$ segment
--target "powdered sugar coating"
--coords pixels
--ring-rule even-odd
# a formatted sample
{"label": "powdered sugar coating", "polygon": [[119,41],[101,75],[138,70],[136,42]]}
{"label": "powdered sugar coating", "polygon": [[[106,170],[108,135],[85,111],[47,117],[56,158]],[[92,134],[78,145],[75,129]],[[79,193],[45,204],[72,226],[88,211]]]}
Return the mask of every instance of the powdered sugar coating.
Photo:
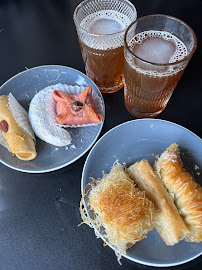
{"label": "powdered sugar coating", "polygon": [[50,117],[49,116],[49,108],[47,105],[48,102],[51,97],[52,93],[55,89],[53,86],[49,86],[38,92],[32,100],[30,104],[29,111],[29,118],[33,129],[36,135],[42,140],[53,145],[58,146],[65,146],[70,144],[71,142],[71,137],[68,131],[60,127],[59,127],[52,122]]}
{"label": "powdered sugar coating", "polygon": [[[34,130],[36,135],[41,139],[46,142],[56,146],[66,146],[70,144],[72,139],[68,131],[63,128],[71,127],[67,125],[62,125],[57,122],[56,117],[56,102],[53,97],[53,91],[57,90],[65,92],[69,94],[78,94],[82,92],[85,88],[84,86],[73,86],[65,84],[57,83],[59,84],[52,85],[45,88],[38,92],[32,100],[30,104],[29,112],[29,116],[32,127]],[[92,92],[93,100],[96,106],[97,113],[103,115],[103,105],[101,99],[96,92]],[[83,126],[88,126],[97,125],[100,123],[94,123],[96,124],[82,125]],[[81,127],[81,125],[77,126],[70,126],[74,128],[77,127]]]}
{"label": "powdered sugar coating", "polygon": [[22,107],[11,93],[9,93],[8,98],[8,100],[9,108],[15,120],[18,124],[21,127],[35,140],[34,132],[30,124],[28,114],[26,110]]}

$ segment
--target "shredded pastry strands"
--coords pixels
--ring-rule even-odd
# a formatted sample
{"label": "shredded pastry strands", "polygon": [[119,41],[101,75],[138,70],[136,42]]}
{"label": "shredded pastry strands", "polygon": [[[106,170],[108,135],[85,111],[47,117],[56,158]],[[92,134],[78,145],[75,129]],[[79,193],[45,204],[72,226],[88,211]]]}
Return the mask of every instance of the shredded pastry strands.
{"label": "shredded pastry strands", "polygon": [[80,211],[83,222],[93,228],[97,237],[102,237],[106,239],[103,245],[109,244],[113,246],[119,264],[122,255],[126,254],[126,250],[138,241],[146,237],[146,234],[153,229],[153,204],[145,197],[145,193],[136,188],[133,181],[129,177],[125,171],[123,166],[116,161],[109,174],[105,174],[102,179],[94,180],[85,187],[80,204]]}

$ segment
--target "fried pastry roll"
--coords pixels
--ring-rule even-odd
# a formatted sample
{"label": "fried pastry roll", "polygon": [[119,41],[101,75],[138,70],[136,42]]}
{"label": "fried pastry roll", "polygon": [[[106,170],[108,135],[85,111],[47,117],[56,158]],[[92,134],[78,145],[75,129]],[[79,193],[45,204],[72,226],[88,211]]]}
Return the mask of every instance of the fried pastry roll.
{"label": "fried pastry roll", "polygon": [[[37,154],[36,152],[34,139],[30,135],[28,132],[30,127],[26,130],[21,126],[19,125],[14,117],[10,107],[9,101],[9,97],[10,98],[12,102],[16,105],[18,109],[18,113],[22,111],[22,115],[26,115],[27,118],[23,124],[25,124],[29,125],[29,122],[28,117],[26,112],[15,99],[10,93],[9,96],[5,95],[0,96],[0,129],[4,138],[6,141],[10,151],[20,159],[23,160],[31,160],[35,158]],[[24,119],[24,116],[22,116],[22,119]]]}
{"label": "fried pastry roll", "polygon": [[195,181],[191,174],[186,171],[183,167],[182,161],[180,157],[178,145],[174,143],[164,151],[161,155],[157,160],[154,166],[155,169],[161,178],[163,182],[170,194],[174,197],[174,201],[189,230],[190,230],[190,234],[185,238],[189,241],[194,242],[198,242],[202,241],[202,188]]}
{"label": "fried pastry roll", "polygon": [[155,212],[154,219],[156,228],[166,245],[173,245],[177,243],[187,235],[189,231],[183,220],[179,214],[177,209],[173,201],[169,195],[167,191],[159,177],[154,171],[152,167],[147,160],[141,160],[143,161],[137,162],[128,168],[128,172],[131,179],[133,179],[135,183],[140,190],[144,190],[147,198],[153,202],[155,208]]}

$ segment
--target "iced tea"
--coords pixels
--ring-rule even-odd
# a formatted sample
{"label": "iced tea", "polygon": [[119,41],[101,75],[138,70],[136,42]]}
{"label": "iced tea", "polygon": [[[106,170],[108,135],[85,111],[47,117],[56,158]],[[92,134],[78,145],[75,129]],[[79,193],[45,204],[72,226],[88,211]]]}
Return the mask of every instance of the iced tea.
{"label": "iced tea", "polygon": [[[188,41],[183,42],[183,40],[172,33],[167,30],[156,30],[158,28],[156,24],[150,20],[147,24],[148,28],[153,25],[155,30],[150,30],[138,31],[138,24],[134,22],[134,30],[130,32],[130,28],[126,31],[125,40],[125,64],[124,73],[125,77],[124,94],[124,100],[127,110],[133,115],[140,118],[145,117],[154,117],[161,113],[165,108],[179,80],[195,49],[195,36],[187,35]],[[161,17],[163,17],[163,26],[159,27],[162,29],[165,24],[165,20],[166,16],[162,15],[153,15],[154,19],[159,18],[155,21],[159,22]],[[141,25],[140,29],[146,29],[145,25]],[[171,25],[175,25],[175,20]]]}
{"label": "iced tea", "polygon": [[124,41],[124,34],[127,27],[132,21],[136,19],[136,9],[128,0],[118,0],[112,1],[108,0],[104,1],[100,0],[85,0],[82,7],[75,9],[74,18],[77,29],[78,37],[87,75],[96,83],[101,92],[106,93],[111,93],[117,91],[123,87],[124,65],[124,49],[123,45]]}

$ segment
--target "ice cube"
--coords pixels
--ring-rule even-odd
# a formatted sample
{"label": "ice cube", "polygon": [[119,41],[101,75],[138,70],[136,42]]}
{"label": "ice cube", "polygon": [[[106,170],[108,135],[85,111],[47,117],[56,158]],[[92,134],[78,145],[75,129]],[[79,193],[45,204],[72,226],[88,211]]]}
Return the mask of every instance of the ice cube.
{"label": "ice cube", "polygon": [[95,18],[90,24],[88,27],[88,31],[91,33],[96,34],[110,34],[115,33],[124,29],[125,25],[120,21],[117,20],[113,18],[98,17],[100,18]]}
{"label": "ice cube", "polygon": [[141,43],[136,45],[133,50],[134,54],[142,59],[153,63],[160,64],[164,64],[168,63],[175,52],[176,49],[174,44],[170,41],[159,38],[148,38]]}

